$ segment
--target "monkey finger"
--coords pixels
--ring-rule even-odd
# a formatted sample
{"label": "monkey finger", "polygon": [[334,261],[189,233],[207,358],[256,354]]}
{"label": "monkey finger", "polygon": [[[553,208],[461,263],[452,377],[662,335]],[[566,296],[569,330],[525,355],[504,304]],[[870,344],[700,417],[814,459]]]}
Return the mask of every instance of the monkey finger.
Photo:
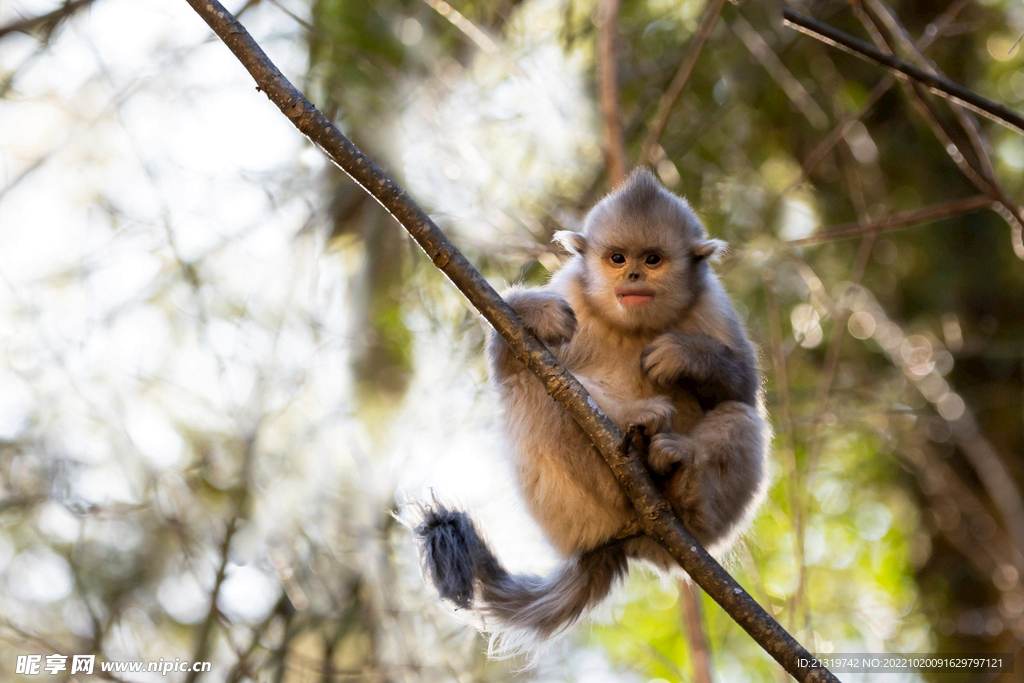
{"label": "monkey finger", "polygon": [[652,439],[649,450],[648,463],[653,473],[664,476],[677,466],[686,466],[693,461],[693,447],[692,440],[688,437],[672,433],[663,433],[657,435]]}
{"label": "monkey finger", "polygon": [[667,334],[654,340],[641,354],[641,368],[647,375],[649,379],[657,384],[665,385],[673,383],[686,374],[685,358],[680,354],[672,338]]}

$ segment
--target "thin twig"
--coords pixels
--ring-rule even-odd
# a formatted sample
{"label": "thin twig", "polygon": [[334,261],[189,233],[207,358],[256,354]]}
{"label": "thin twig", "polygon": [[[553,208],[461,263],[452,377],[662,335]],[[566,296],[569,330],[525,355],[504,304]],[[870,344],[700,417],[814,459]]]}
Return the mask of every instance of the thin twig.
{"label": "thin twig", "polygon": [[689,641],[694,683],[713,683],[712,670],[712,660],[709,645],[704,628],[704,623],[700,600],[700,593],[690,581],[680,580],[679,585],[683,616],[686,624],[686,634]]}
{"label": "thin twig", "polygon": [[841,224],[825,228],[811,236],[787,241],[786,244],[793,246],[804,246],[852,238],[869,234],[878,234],[900,230],[924,223],[933,222],[976,211],[993,205],[993,199],[986,195],[976,195],[965,198],[932,205],[912,211],[889,216],[878,221],[865,223],[857,222]]}
{"label": "thin twig", "polygon": [[444,0],[423,0],[426,4],[447,20],[486,53],[494,53],[497,49],[497,45],[486,33]]}
{"label": "thin twig", "polygon": [[719,16],[725,0],[713,0],[706,10],[700,25],[689,46],[677,71],[668,88],[660,98],[657,109],[652,119],[648,133],[641,147],[641,155],[637,165],[643,165],[655,158],[655,148],[664,132],[673,109],[682,91]]}
{"label": "thin twig", "polygon": [[[961,130],[967,137],[974,155],[973,161],[967,154],[964,146],[958,136],[943,123],[936,109],[935,103],[925,96],[922,87],[911,80],[905,90],[947,152],[967,178],[980,190],[990,195],[996,204],[994,208],[1004,219],[1011,229],[1011,244],[1018,258],[1024,259],[1024,215],[1016,204],[1010,198],[996,177],[988,146],[984,140],[976,122],[963,107],[951,104]],[[892,11],[877,1],[875,11],[880,13],[882,19],[878,20],[859,4],[854,4],[853,9],[879,47],[894,53],[894,41],[899,38],[905,40],[906,31]],[[936,66],[918,54],[921,63],[940,77],[944,76]],[[889,36],[883,35],[883,27],[891,32]],[[912,44],[908,46],[910,53],[915,53]]]}
{"label": "thin twig", "polygon": [[258,86],[285,115],[351,177],[387,209],[498,332],[517,358],[542,381],[548,393],[568,411],[604,458],[637,511],[645,532],[660,544],[717,603],[794,677],[801,681],[839,681],[827,669],[808,666],[812,656],[748,594],[722,566],[688,532],[654,484],[633,448],[619,452],[622,436],[611,421],[596,406],[583,387],[533,334],[527,331],[510,307],[404,190],[368,158],[292,85],[244,28],[217,0],[186,0],[252,75]]}
{"label": "thin twig", "polygon": [[1004,106],[991,101],[966,88],[935,74],[931,74],[890,54],[885,53],[860,40],[815,20],[797,13],[787,8],[782,11],[786,23],[795,29],[833,46],[890,69],[900,76],[924,84],[933,92],[956,102],[1019,133],[1024,134],[1024,116]]}
{"label": "thin twig", "polygon": [[[197,638],[192,660],[196,662],[207,661],[211,646],[211,638],[219,609],[217,604],[226,575],[230,554],[231,541],[238,527],[238,517],[233,517],[228,524],[221,547],[220,559],[216,573],[213,587],[210,592],[210,606],[206,617],[201,627]],[[196,679],[199,672],[191,671],[186,679],[186,683],[193,683]]]}
{"label": "thin twig", "polygon": [[11,33],[19,32],[28,33],[37,30],[41,30],[45,33],[51,33],[57,25],[79,10],[86,7],[94,2],[94,0],[69,0],[50,12],[16,20],[0,27],[0,39]]}
{"label": "thin twig", "polygon": [[[769,335],[782,432],[785,439],[786,461],[786,481],[789,492],[790,513],[793,517],[794,529],[795,557],[802,559],[798,567],[798,585],[803,584],[803,575],[806,570],[804,562],[804,507],[799,493],[803,486],[801,472],[796,459],[795,426],[793,421],[786,354],[783,345],[780,308],[776,288],[775,274],[771,269],[765,268],[762,273],[764,288]],[[796,615],[799,607],[798,593],[794,592],[789,600],[790,627],[796,626]]]}
{"label": "thin twig", "polygon": [[783,63],[779,57],[758,31],[751,26],[742,15],[737,14],[729,26],[748,50],[778,85],[793,104],[815,129],[824,129],[828,124],[829,118],[807,90]]}
{"label": "thin twig", "polygon": [[[800,176],[786,187],[780,196],[785,196],[792,190],[806,182],[812,172],[832,149],[846,134],[854,124],[865,116],[877,102],[896,82],[896,76],[888,74],[873,88],[858,111],[844,117],[820,143],[810,152],[802,165]],[[971,0],[956,0],[924,29],[915,47],[922,54],[927,51],[937,38],[943,35],[958,14]]]}
{"label": "thin twig", "polygon": [[606,169],[610,186],[615,187],[623,181],[626,175],[626,157],[621,118],[617,79],[617,67],[616,35],[620,0],[605,0],[600,12],[598,40],[598,59],[600,90],[600,102],[606,137],[605,148]]}

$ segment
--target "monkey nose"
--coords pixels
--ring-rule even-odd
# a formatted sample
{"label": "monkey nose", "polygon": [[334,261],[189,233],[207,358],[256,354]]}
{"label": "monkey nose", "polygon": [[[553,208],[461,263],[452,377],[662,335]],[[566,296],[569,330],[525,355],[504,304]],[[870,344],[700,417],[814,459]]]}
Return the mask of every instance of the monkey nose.
{"label": "monkey nose", "polygon": [[627,278],[631,281],[637,281],[640,277],[639,273],[630,273]]}

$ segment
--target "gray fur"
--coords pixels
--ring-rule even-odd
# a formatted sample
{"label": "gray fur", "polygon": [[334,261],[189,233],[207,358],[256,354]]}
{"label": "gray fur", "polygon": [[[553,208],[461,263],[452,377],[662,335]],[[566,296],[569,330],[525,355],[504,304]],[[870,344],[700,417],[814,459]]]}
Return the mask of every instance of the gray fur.
{"label": "gray fur", "polygon": [[505,570],[477,532],[467,514],[436,504],[423,509],[423,521],[415,528],[421,543],[421,555],[425,569],[441,597],[464,609],[471,608],[496,631],[500,630],[506,642],[503,650],[509,651],[550,638],[570,626],[588,609],[604,598],[627,571],[626,554],[621,546],[613,544],[570,558],[547,577],[523,574],[514,575]]}
{"label": "gray fur", "polygon": [[552,637],[575,623],[584,612],[605,598],[615,585],[627,573],[627,558],[622,546],[612,544],[568,559],[547,577],[509,574],[495,562],[482,567],[480,573],[480,611],[504,631],[524,631],[530,639],[542,640]]}
{"label": "gray fur", "polygon": [[[535,288],[513,287],[505,295],[524,323],[545,340],[561,363],[581,381],[597,404],[621,430],[640,423],[653,435],[649,463],[670,503],[696,538],[713,552],[723,554],[749,522],[765,493],[769,429],[764,418],[755,354],[741,322],[710,264],[725,245],[710,238],[687,202],[665,190],[649,171],[636,171],[620,189],[600,201],[585,218],[583,232],[558,236],[573,254],[547,285]],[[608,545],[636,514],[608,467],[574,420],[547,394],[541,382],[514,357],[502,339],[492,332],[486,344],[490,370],[503,410],[504,426],[518,484],[529,511],[566,562],[548,578],[512,576],[502,570],[468,523],[452,525],[431,548],[431,572],[442,594],[456,602],[466,595],[465,569],[470,561],[480,592],[472,607],[486,617],[486,628],[519,644],[540,641],[561,630],[602,598],[625,569],[624,557],[644,560],[665,571],[681,571],[662,548],[646,537]],[[647,294],[629,294],[640,286]]]}
{"label": "gray fur", "polygon": [[470,518],[464,512],[451,510],[437,503],[433,508],[427,507],[422,510],[423,519],[414,530],[421,542],[421,555],[424,567],[442,598],[449,600],[462,609],[469,609],[473,603],[475,574],[482,557],[488,550],[478,535]]}
{"label": "gray fur", "polygon": [[671,332],[660,336],[646,348],[641,356],[641,366],[651,379],[665,385],[674,385],[695,395],[704,410],[709,410],[726,400],[740,401],[752,406],[756,404],[757,391],[756,361],[750,344],[739,344],[737,350],[705,334],[687,335]]}

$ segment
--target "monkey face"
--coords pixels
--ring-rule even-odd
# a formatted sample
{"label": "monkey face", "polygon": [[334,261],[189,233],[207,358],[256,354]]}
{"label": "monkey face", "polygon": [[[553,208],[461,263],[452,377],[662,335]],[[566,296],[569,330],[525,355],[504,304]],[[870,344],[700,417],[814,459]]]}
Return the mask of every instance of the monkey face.
{"label": "monkey face", "polygon": [[586,292],[588,299],[607,321],[628,330],[653,329],[664,327],[679,316],[691,298],[686,286],[691,268],[695,265],[683,241],[674,230],[664,229],[630,231],[620,224],[607,231],[595,231],[588,235],[588,247],[583,257],[586,274]]}
{"label": "monkey face", "polygon": [[592,209],[585,220],[582,233],[563,231],[555,234],[555,239],[576,256],[583,269],[584,293],[598,315],[618,327],[632,331],[658,331],[676,321],[696,299],[704,285],[708,264],[725,244],[707,237],[705,230],[687,202],[664,188],[650,172],[638,168],[622,186],[607,196]]}

